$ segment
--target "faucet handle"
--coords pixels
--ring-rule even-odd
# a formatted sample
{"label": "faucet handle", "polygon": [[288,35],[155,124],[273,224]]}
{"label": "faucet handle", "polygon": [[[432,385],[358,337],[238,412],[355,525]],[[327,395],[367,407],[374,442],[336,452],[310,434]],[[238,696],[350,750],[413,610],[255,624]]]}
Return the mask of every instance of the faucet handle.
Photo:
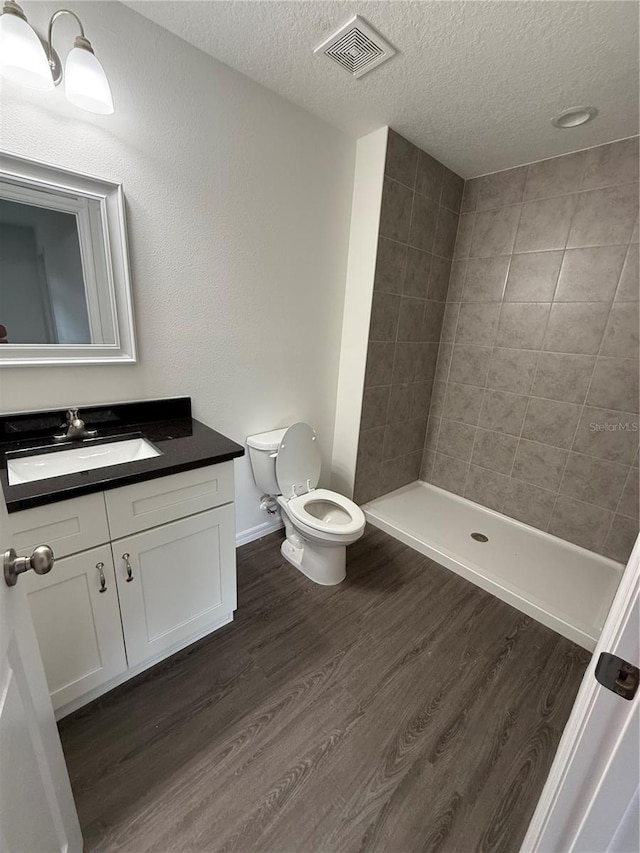
{"label": "faucet handle", "polygon": [[78,418],[78,407],[71,407],[67,412],[66,417],[67,423],[70,423]]}

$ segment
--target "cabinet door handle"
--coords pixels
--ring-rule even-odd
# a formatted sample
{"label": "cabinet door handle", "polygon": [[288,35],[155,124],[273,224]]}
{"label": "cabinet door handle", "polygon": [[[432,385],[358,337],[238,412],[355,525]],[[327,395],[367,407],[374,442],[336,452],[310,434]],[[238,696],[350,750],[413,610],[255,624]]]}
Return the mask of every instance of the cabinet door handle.
{"label": "cabinet door handle", "polygon": [[125,561],[127,574],[126,582],[131,582],[133,579],[133,573],[132,568],[130,562],[130,553],[124,553],[121,558]]}
{"label": "cabinet door handle", "polygon": [[107,589],[106,585],[106,581],[104,573],[104,562],[99,562],[95,565],[99,573],[100,585],[99,593],[104,593]]}

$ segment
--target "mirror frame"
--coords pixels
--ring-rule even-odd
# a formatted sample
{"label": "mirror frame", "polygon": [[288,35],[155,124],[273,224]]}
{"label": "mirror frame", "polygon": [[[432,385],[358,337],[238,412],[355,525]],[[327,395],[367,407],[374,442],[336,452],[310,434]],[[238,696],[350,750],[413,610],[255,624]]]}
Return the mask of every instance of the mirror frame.
{"label": "mirror frame", "polygon": [[[101,296],[111,302],[115,336],[115,344],[0,344],[0,367],[135,363],[137,359],[123,188],[122,184],[72,171],[0,150],[0,180],[49,193],[55,196],[58,209],[60,200],[79,196],[99,202],[102,236],[102,247],[95,247],[103,254],[106,265],[104,278],[110,292]],[[85,258],[91,238],[79,228],[78,233],[83,255],[83,271],[99,254],[95,249]],[[90,274],[93,281],[97,278],[94,270]]]}

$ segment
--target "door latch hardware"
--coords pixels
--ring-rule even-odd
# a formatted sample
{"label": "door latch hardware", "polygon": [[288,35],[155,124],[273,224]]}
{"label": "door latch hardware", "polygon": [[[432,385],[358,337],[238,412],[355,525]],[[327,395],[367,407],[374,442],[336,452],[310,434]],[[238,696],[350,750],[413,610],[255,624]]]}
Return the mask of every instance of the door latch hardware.
{"label": "door latch hardware", "polygon": [[3,558],[4,577],[7,585],[11,587],[16,585],[19,575],[29,570],[33,570],[37,575],[43,575],[51,571],[55,561],[54,553],[48,545],[41,545],[35,548],[35,549],[30,557],[19,557],[14,549],[10,549],[4,553]]}
{"label": "door latch hardware", "polygon": [[597,663],[595,671],[595,677],[600,684],[627,700],[632,700],[637,691],[640,680],[640,669],[619,657],[608,653],[602,653]]}

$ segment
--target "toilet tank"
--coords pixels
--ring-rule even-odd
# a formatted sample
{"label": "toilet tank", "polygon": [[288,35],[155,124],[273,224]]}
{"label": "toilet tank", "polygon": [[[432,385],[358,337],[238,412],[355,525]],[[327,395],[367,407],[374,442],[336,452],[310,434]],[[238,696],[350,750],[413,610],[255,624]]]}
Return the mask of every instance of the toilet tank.
{"label": "toilet tank", "polygon": [[280,491],[276,477],[276,468],[275,463],[278,450],[287,428],[283,428],[246,437],[249,450],[249,454],[255,482],[265,495],[279,495]]}

